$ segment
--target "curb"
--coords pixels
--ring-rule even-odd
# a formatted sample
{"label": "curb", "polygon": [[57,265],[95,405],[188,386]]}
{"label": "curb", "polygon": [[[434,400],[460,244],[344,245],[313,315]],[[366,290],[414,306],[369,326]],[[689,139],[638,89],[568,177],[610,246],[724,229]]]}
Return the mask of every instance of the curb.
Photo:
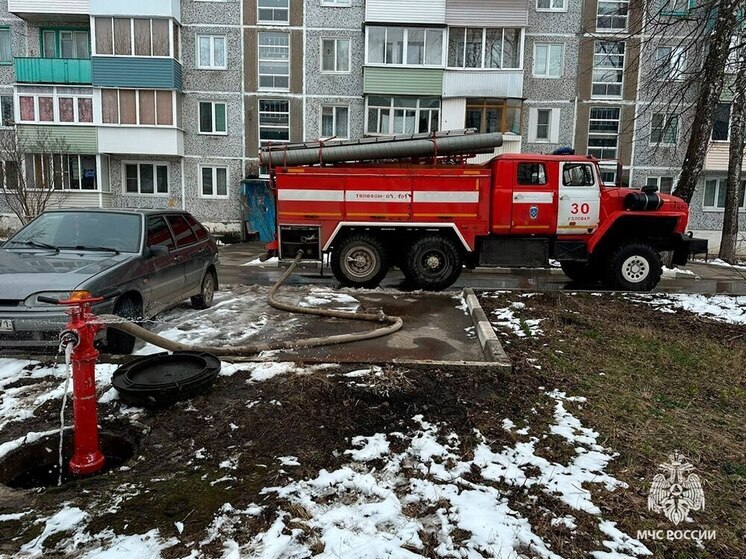
{"label": "curb", "polygon": [[511,371],[512,367],[511,363],[491,325],[472,288],[465,288],[463,292],[470,315],[474,324],[477,336],[484,353],[486,360],[491,362],[496,366],[507,371]]}

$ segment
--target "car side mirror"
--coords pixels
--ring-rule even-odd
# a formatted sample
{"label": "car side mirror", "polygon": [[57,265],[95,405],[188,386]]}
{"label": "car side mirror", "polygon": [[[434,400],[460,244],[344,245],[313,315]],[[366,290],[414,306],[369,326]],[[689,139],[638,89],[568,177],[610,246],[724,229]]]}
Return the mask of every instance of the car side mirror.
{"label": "car side mirror", "polygon": [[149,251],[149,256],[154,257],[163,256],[167,256],[170,254],[170,250],[168,246],[162,245],[153,245],[155,246],[148,247]]}

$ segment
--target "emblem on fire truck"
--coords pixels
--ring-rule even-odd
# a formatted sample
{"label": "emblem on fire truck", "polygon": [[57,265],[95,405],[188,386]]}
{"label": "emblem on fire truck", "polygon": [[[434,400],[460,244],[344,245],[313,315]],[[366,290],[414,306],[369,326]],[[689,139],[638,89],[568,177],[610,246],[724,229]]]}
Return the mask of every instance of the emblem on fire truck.
{"label": "emblem on fire truck", "polygon": [[658,469],[664,472],[656,474],[653,480],[648,498],[648,509],[654,512],[663,512],[671,522],[677,525],[687,518],[690,511],[705,510],[705,499],[700,477],[695,473],[688,473],[695,469],[693,465],[687,462],[685,457],[676,450],[673,454],[669,455],[669,461],[660,465]]}
{"label": "emblem on fire truck", "polygon": [[538,206],[531,206],[529,210],[529,214],[531,219],[535,219],[537,218],[539,213],[539,209]]}

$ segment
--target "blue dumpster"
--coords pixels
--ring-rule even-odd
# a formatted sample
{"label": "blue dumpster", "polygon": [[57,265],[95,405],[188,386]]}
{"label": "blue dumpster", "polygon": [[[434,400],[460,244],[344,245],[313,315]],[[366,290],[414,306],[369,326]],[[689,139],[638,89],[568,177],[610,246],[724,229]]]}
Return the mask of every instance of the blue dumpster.
{"label": "blue dumpster", "polygon": [[249,225],[249,231],[258,234],[260,242],[269,242],[275,239],[276,215],[275,202],[268,179],[247,179],[242,182],[242,195],[246,197],[247,201],[248,213],[246,220]]}

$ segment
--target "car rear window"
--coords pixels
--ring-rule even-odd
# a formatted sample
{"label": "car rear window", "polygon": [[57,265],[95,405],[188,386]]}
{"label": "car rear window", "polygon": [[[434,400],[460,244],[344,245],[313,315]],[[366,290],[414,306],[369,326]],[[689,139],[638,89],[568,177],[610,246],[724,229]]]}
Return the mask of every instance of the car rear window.
{"label": "car rear window", "polygon": [[168,222],[171,227],[176,240],[177,247],[180,248],[193,244],[197,242],[197,238],[184,217],[177,215],[171,215],[167,217]]}
{"label": "car rear window", "polygon": [[196,235],[198,240],[201,241],[208,237],[208,233],[204,227],[199,223],[196,220],[192,215],[188,214],[185,216],[187,221],[194,231]]}
{"label": "car rear window", "polygon": [[165,221],[162,217],[148,218],[147,247],[158,246],[166,246],[172,249],[175,245],[172,235]]}

